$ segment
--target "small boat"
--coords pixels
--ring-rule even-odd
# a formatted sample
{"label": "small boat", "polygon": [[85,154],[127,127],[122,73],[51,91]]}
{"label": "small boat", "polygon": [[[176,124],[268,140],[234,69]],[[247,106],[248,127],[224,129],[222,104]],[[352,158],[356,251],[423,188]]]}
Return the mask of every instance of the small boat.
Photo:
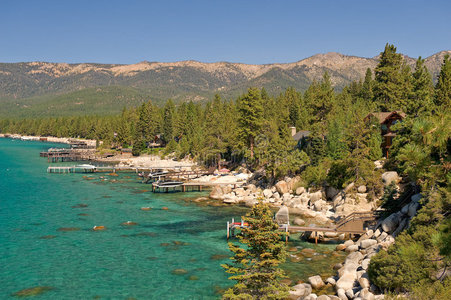
{"label": "small boat", "polygon": [[75,166],[75,168],[84,169],[95,169],[96,167],[96,166],[89,164],[83,164]]}
{"label": "small boat", "polygon": [[156,182],[153,184],[157,187],[176,187],[184,184],[180,181],[163,181],[161,180]]}

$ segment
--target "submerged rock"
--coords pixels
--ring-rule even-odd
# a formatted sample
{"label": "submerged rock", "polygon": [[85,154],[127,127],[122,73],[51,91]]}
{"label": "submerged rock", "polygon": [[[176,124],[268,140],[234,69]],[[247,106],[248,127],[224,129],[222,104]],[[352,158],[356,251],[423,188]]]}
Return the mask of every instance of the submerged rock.
{"label": "submerged rock", "polygon": [[70,231],[79,231],[80,229],[81,228],[73,227],[60,227],[62,228],[58,228],[57,231],[67,232]]}
{"label": "submerged rock", "polygon": [[54,235],[47,235],[39,237],[39,239],[52,239],[58,237]]}
{"label": "submerged rock", "polygon": [[188,271],[184,269],[180,268],[181,269],[174,269],[172,272],[172,274],[177,275],[184,275],[188,273]]}
{"label": "submerged rock", "polygon": [[192,281],[200,280],[199,279],[199,277],[195,275],[191,275],[191,277],[190,275],[188,279]]}
{"label": "submerged rock", "polygon": [[84,208],[88,207],[88,204],[81,203],[73,206],[71,207],[73,208]]}
{"label": "submerged rock", "polygon": [[213,255],[209,258],[212,260],[220,260],[225,259],[230,257],[230,255],[218,254],[214,254],[216,255]]}
{"label": "submerged rock", "polygon": [[138,225],[138,223],[131,221],[128,221],[121,223],[121,225],[126,226],[133,226]]}
{"label": "submerged rock", "polygon": [[36,296],[44,293],[54,289],[53,287],[45,286],[36,286],[38,287],[33,287],[21,290],[12,294],[13,296],[18,297],[25,297]]}

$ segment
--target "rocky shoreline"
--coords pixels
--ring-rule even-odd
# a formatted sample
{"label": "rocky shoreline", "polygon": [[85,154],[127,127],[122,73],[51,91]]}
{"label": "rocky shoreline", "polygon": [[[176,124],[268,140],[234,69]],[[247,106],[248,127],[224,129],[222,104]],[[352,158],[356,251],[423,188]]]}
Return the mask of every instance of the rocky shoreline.
{"label": "rocky shoreline", "polygon": [[[355,241],[351,240],[347,234],[325,233],[318,237],[323,240],[334,239],[345,241],[344,243],[337,245],[336,251],[345,251],[348,255],[343,263],[335,265],[334,270],[338,271],[335,276],[323,279],[319,275],[310,277],[307,283],[300,283],[292,287],[290,293],[290,298],[298,300],[359,299],[366,300],[383,299],[384,295],[375,285],[371,283],[367,272],[371,257],[375,255],[382,249],[386,249],[395,242],[395,237],[403,230],[407,228],[419,207],[420,194],[414,194],[405,206],[399,211],[378,222],[374,230],[369,230]],[[275,207],[287,207],[290,215],[294,216],[293,224],[301,226],[305,224],[316,226],[329,226],[352,212],[359,212],[374,211],[378,209],[378,198],[369,199],[366,186],[362,185],[357,187],[353,182],[341,191],[330,187],[315,191],[298,186],[299,178],[287,178],[278,182],[273,187],[263,189],[251,183],[235,188],[231,185],[214,187],[210,194],[210,198],[223,201],[228,204],[242,204],[251,207],[259,198]],[[382,182],[386,187],[393,182],[397,185],[401,180],[396,172],[386,172],[381,175]],[[335,291],[335,295],[317,295],[326,286],[333,287]],[[381,168],[381,162],[375,162],[376,168]]]}

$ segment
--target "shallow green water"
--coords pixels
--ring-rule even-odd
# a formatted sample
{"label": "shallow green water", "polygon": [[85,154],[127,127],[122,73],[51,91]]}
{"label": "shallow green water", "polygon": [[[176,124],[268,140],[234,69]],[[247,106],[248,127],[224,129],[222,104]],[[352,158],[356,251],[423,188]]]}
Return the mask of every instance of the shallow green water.
{"label": "shallow green water", "polygon": [[[122,174],[118,177],[96,174],[85,176],[81,174],[46,174],[47,160],[39,157],[39,152],[55,145],[47,143],[4,139],[0,139],[0,287],[0,299],[11,299],[16,291],[38,286],[52,287],[32,299],[40,299],[215,299],[219,297],[218,291],[230,285],[220,264],[227,261],[223,256],[229,254],[225,237],[225,222],[232,217],[238,217],[246,212],[243,208],[229,207],[201,206],[191,200],[203,194],[195,192],[188,193],[156,194],[149,193],[150,186],[142,185],[133,174]],[[316,247],[306,243],[298,242],[294,246],[315,248],[323,258],[304,259],[297,263],[289,263],[285,267],[293,280],[304,279],[328,268],[336,260],[327,253],[333,246],[323,245]],[[92,231],[94,225],[104,225],[107,229],[103,231]],[[176,269],[185,269],[185,274],[173,274]],[[135,226],[121,225],[127,221],[137,222]],[[151,211],[142,211],[140,207],[152,207]]]}

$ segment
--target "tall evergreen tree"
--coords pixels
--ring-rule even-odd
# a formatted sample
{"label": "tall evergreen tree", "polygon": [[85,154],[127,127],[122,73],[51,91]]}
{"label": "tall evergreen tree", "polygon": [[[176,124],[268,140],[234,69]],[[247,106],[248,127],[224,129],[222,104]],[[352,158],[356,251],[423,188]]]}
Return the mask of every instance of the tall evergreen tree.
{"label": "tall evergreen tree", "polygon": [[175,105],[171,99],[169,99],[166,103],[163,109],[163,119],[162,123],[163,139],[166,143],[168,143],[172,140],[173,140],[175,133],[176,111]]}
{"label": "tall evergreen tree", "polygon": [[231,258],[234,264],[222,264],[228,274],[234,274],[229,279],[237,282],[234,286],[226,291],[223,296],[223,299],[287,299],[289,295],[287,286],[279,281],[281,278],[285,277],[284,273],[278,266],[285,261],[286,253],[285,246],[282,240],[283,233],[279,231],[279,226],[273,219],[273,213],[268,205],[259,200],[257,204],[253,206],[250,212],[244,217],[244,221],[248,223],[248,227],[242,229],[242,234],[238,237],[240,242],[246,246],[242,248],[229,242],[229,248],[235,255]]}
{"label": "tall evergreen tree", "polygon": [[435,101],[437,106],[444,106],[446,110],[451,108],[451,62],[450,55],[446,54],[444,58],[440,73],[438,79],[435,89]]}
{"label": "tall evergreen tree", "polygon": [[250,150],[250,158],[253,159],[254,157],[254,153],[255,139],[259,132],[261,128],[263,120],[263,108],[260,90],[256,88],[250,88],[247,94],[240,98],[237,105],[239,113],[239,133],[242,140]]}
{"label": "tall evergreen tree", "polygon": [[405,112],[409,114],[416,115],[423,111],[430,111],[432,105],[433,99],[433,87],[431,75],[424,64],[424,59],[420,57],[416,60],[415,70],[412,75],[413,79],[412,84],[413,88],[412,92],[412,96],[408,106]]}
{"label": "tall evergreen tree", "polygon": [[400,103],[403,96],[401,70],[403,59],[401,54],[396,53],[396,47],[387,43],[384,50],[381,54],[379,63],[375,70],[375,77],[376,83],[374,87],[374,94],[375,98],[378,103],[381,110],[386,111],[400,109],[396,106]]}
{"label": "tall evergreen tree", "polygon": [[370,68],[367,68],[364,81],[362,85],[361,95],[364,100],[369,102],[372,101],[373,101],[374,95],[373,89],[374,87],[374,82],[372,78],[372,72]]}

